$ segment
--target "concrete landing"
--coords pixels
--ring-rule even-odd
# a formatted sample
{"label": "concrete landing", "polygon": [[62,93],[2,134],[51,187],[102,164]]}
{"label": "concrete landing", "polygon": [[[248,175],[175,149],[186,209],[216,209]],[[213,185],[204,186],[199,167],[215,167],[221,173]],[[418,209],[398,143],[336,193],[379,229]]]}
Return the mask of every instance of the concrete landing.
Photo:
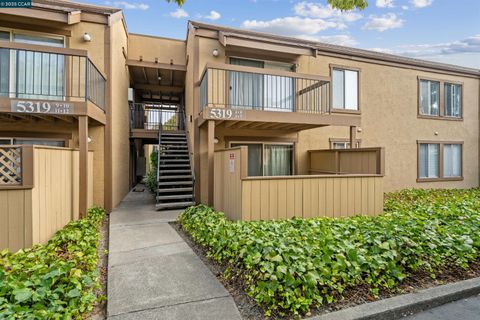
{"label": "concrete landing", "polygon": [[158,212],[154,210],[153,196],[146,192],[130,192],[110,216],[110,232],[108,282],[108,296],[107,313],[108,319],[172,319],[242,319],[232,298],[223,286],[177,233],[167,222],[175,220],[180,211]]}

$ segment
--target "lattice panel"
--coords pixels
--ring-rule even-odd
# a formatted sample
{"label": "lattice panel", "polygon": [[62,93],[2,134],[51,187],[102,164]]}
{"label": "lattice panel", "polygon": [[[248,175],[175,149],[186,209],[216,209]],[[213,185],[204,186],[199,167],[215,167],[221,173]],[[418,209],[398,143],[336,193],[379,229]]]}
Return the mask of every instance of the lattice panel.
{"label": "lattice panel", "polygon": [[0,147],[0,185],[22,185],[22,169],[21,147]]}

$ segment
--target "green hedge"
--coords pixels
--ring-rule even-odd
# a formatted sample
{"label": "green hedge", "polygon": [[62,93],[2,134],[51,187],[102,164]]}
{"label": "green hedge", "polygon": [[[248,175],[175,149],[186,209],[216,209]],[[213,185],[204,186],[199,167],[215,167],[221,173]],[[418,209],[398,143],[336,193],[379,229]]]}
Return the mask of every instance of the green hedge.
{"label": "green hedge", "polygon": [[99,241],[99,231],[105,212],[102,208],[91,208],[86,218],[71,222],[57,232],[51,240],[45,245],[37,245],[29,249],[21,250],[16,253],[11,253],[6,250],[0,253],[0,319],[69,319],[80,318],[87,312],[91,310],[98,298],[94,292],[94,288],[99,288],[99,282],[97,269],[98,257],[97,249]]}
{"label": "green hedge", "polygon": [[310,308],[341,299],[344,290],[358,286],[367,286],[376,297],[381,289],[396,290],[397,285],[414,272],[427,272],[433,277],[446,268],[455,267],[468,268],[469,263],[479,258],[478,251],[480,247],[480,189],[467,190],[407,190],[387,195],[385,203],[385,214],[377,217],[362,216],[340,219],[317,218],[313,219],[294,219],[277,221],[235,222],[228,221],[222,213],[214,212],[211,208],[200,206],[189,208],[178,218],[181,224],[194,240],[206,248],[210,257],[229,266],[224,275],[228,277],[240,277],[245,283],[249,295],[270,314],[274,310],[280,313],[306,313]]}

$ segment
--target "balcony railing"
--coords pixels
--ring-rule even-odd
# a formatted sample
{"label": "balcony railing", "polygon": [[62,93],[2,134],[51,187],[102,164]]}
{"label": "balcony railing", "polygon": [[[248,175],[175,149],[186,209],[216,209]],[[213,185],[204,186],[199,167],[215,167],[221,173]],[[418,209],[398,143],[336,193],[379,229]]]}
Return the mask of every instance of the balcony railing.
{"label": "balcony railing", "polygon": [[179,111],[177,106],[173,106],[139,103],[130,103],[130,125],[131,129],[153,130],[174,131],[184,130],[185,128],[183,112]]}
{"label": "balcony railing", "polygon": [[105,101],[106,79],[88,57],[86,51],[63,48],[50,47],[0,41],[0,97],[62,101],[90,101],[100,108],[105,111]]}
{"label": "balcony railing", "polygon": [[292,72],[223,64],[207,64],[200,82],[200,107],[202,111],[205,107],[287,112],[297,112],[321,114],[330,112],[330,81],[328,77],[301,74]]}

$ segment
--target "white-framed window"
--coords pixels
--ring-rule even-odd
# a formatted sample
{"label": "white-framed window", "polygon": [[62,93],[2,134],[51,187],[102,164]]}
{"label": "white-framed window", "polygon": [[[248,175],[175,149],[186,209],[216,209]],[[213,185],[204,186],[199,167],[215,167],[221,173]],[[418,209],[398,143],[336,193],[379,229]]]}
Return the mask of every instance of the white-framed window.
{"label": "white-framed window", "polygon": [[444,94],[445,102],[445,116],[452,117],[460,118],[462,114],[462,85],[458,84],[448,83],[444,83],[444,88],[445,96]]}
{"label": "white-framed window", "polygon": [[332,106],[334,109],[359,110],[358,97],[358,80],[359,72],[354,70],[341,69],[337,68],[332,68],[332,91],[333,95],[332,100]]}
{"label": "white-framed window", "polygon": [[440,106],[440,84],[438,81],[426,80],[420,80],[420,114],[424,115],[435,116],[439,116]]}

